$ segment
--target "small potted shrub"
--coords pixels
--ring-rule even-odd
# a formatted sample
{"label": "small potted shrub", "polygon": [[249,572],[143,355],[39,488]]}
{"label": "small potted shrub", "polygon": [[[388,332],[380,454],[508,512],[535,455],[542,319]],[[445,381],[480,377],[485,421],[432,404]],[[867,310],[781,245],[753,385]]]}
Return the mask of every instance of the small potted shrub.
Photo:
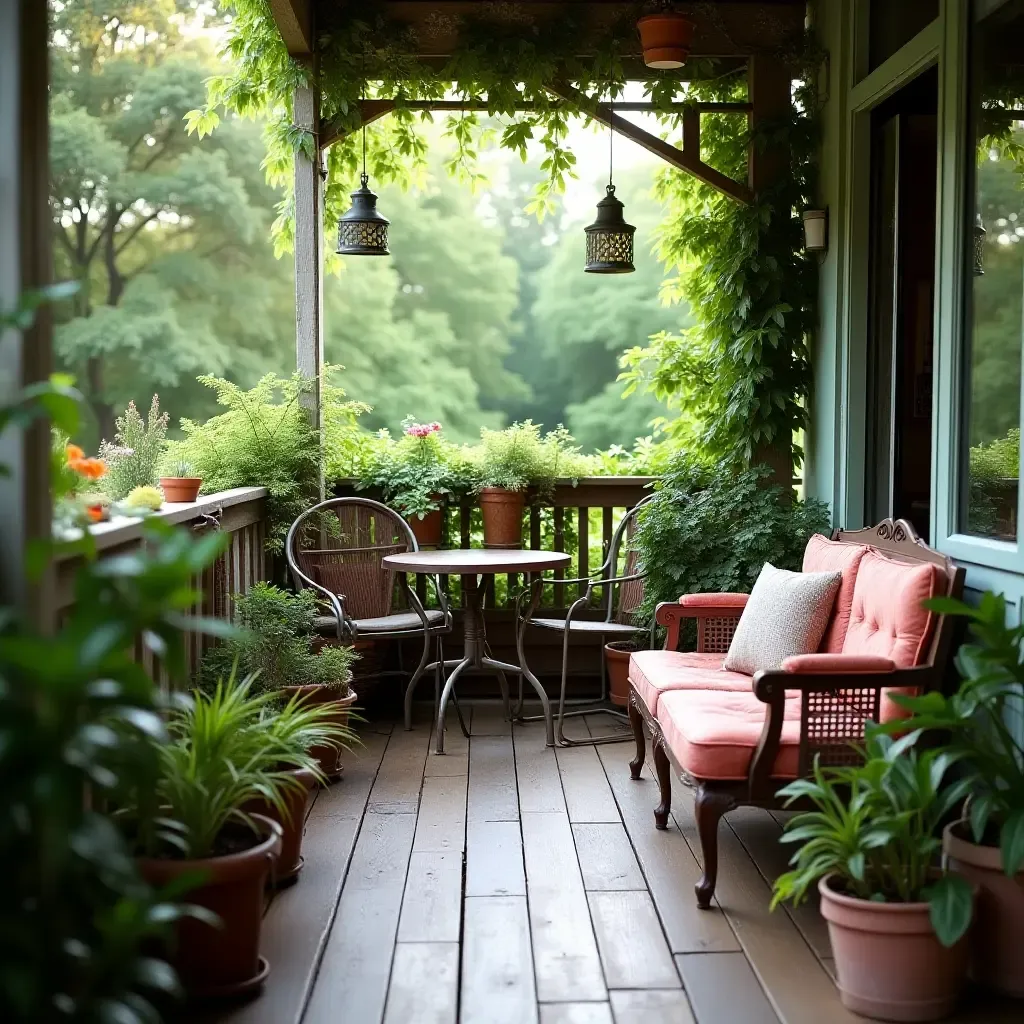
{"label": "small potted shrub", "polygon": [[274,693],[252,694],[252,676],[236,684],[233,678],[219,682],[208,695],[198,691],[171,716],[168,726],[170,741],[159,746],[160,767],[155,787],[140,785],[120,818],[136,846],[140,871],[149,884],[159,887],[199,883],[189,891],[189,902],[207,910],[206,916],[181,921],[170,957],[188,994],[197,998],[242,994],[257,989],[266,978],[270,966],[258,955],[265,884],[282,847],[282,828],[276,821],[247,810],[255,800],[270,804],[284,820],[290,813],[289,793],[305,791],[291,770],[298,768],[315,773],[317,769],[308,749],[313,743],[338,739],[337,730],[320,707],[304,706],[294,699],[278,709]]}
{"label": "small potted shrub", "polygon": [[841,999],[847,1009],[878,1020],[933,1021],[952,1011],[966,978],[969,956],[966,934],[971,922],[973,895],[969,881],[956,874],[942,872],[938,864],[942,820],[963,798],[969,786],[964,780],[942,789],[943,776],[954,758],[936,749],[919,754],[913,747],[920,733],[912,732],[895,741],[869,726],[864,764],[854,767],[815,768],[811,778],[797,780],[781,791],[789,803],[809,801],[816,809],[795,815],[787,824],[782,841],[802,843],[791,861],[795,868],[776,879],[772,907],[788,899],[797,905],[816,884],[821,897],[821,912],[828,925]]}
{"label": "small potted shrub", "polygon": [[177,503],[196,502],[203,480],[197,474],[191,463],[181,458],[172,463],[168,468],[167,474],[160,477],[159,483],[167,502]]}
{"label": "small potted shrub", "polygon": [[609,700],[617,706],[627,706],[629,699],[629,686],[628,675],[629,663],[632,653],[643,649],[645,645],[635,640],[610,641],[604,645],[604,653],[609,684]]}
{"label": "small potted shrub", "polygon": [[[303,590],[296,594],[260,581],[247,594],[235,597],[235,610],[241,631],[206,654],[201,669],[201,683],[209,687],[237,666],[237,672],[256,675],[258,689],[272,691],[287,699],[297,697],[305,704],[323,705],[329,718],[339,729],[347,730],[357,696],[350,684],[352,666],[358,656],[352,648],[326,644],[314,651],[314,624],[317,608],[313,591]],[[337,743],[317,744],[312,753],[324,776],[331,781],[340,776],[342,745]]]}
{"label": "small potted shrub", "polygon": [[1019,723],[1024,720],[1024,666],[1021,661],[1024,644],[1024,625],[1006,625],[1006,600],[1000,595],[986,593],[976,608],[951,599],[935,599],[928,604],[933,611],[968,617],[975,642],[962,645],[955,660],[963,680],[957,692],[947,697],[936,691],[920,697],[895,697],[913,716],[902,727],[938,730],[964,778],[970,793],[963,819],[945,826],[943,849],[950,866],[979,887],[972,974],[981,983],[1019,998],[1024,996],[1024,746]]}

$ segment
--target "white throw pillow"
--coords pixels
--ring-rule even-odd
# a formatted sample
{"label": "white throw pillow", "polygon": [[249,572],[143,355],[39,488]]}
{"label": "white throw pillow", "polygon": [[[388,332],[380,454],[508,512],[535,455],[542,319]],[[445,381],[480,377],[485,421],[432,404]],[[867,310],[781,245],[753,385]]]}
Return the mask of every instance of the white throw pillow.
{"label": "white throw pillow", "polygon": [[739,621],[724,663],[724,669],[752,675],[760,670],[779,669],[787,657],[818,652],[842,578],[842,572],[822,572],[802,573],[779,569],[766,562],[755,584]]}

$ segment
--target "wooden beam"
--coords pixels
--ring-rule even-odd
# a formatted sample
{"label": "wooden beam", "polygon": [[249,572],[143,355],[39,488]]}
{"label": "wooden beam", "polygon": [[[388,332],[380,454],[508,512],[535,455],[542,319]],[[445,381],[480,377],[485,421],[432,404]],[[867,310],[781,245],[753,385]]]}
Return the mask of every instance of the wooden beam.
{"label": "wooden beam", "polygon": [[290,55],[297,57],[307,57],[313,54],[313,41],[311,0],[268,0],[271,13]]}

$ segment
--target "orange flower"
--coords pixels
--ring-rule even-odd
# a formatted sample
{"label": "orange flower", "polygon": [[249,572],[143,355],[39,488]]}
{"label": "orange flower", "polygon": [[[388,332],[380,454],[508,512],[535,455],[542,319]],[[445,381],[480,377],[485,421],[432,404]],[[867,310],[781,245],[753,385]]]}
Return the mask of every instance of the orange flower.
{"label": "orange flower", "polygon": [[91,522],[96,523],[103,521],[105,513],[104,507],[101,505],[91,505],[86,507],[86,514]]}
{"label": "orange flower", "polygon": [[81,447],[73,444],[68,444],[66,447],[66,455],[68,463],[71,464],[78,462],[84,459],[84,452]]}
{"label": "orange flower", "polygon": [[72,467],[88,479],[97,480],[106,474],[106,466],[102,459],[95,458],[86,458],[79,461]]}

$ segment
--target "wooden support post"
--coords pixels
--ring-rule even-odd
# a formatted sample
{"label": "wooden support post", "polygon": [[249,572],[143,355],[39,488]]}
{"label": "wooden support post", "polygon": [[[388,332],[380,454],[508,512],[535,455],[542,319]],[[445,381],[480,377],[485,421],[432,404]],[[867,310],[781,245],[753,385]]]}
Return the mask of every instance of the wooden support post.
{"label": "wooden support post", "polygon": [[[790,70],[783,61],[773,55],[755,55],[750,58],[748,77],[749,98],[752,105],[752,120],[755,133],[760,125],[784,119],[790,115],[792,107]],[[772,186],[788,173],[790,154],[784,146],[774,144],[760,148],[754,144],[748,162],[750,188],[756,196]],[[770,482],[781,485],[789,491],[793,482],[793,454],[791,437],[775,438],[774,443],[760,446],[755,453],[755,461],[768,465],[773,472]],[[789,216],[789,211],[778,211],[778,215]]]}
{"label": "wooden support post", "polygon": [[[304,403],[316,428],[323,431],[322,390],[323,348],[323,184],[321,176],[318,145],[312,147],[313,159],[300,150],[295,154],[294,177],[295,224],[294,249],[296,317],[296,368],[302,376],[315,382]],[[294,118],[297,126],[311,132],[315,141],[319,131],[319,93],[315,85],[297,88],[294,98]],[[324,485],[321,478],[321,493]]]}

